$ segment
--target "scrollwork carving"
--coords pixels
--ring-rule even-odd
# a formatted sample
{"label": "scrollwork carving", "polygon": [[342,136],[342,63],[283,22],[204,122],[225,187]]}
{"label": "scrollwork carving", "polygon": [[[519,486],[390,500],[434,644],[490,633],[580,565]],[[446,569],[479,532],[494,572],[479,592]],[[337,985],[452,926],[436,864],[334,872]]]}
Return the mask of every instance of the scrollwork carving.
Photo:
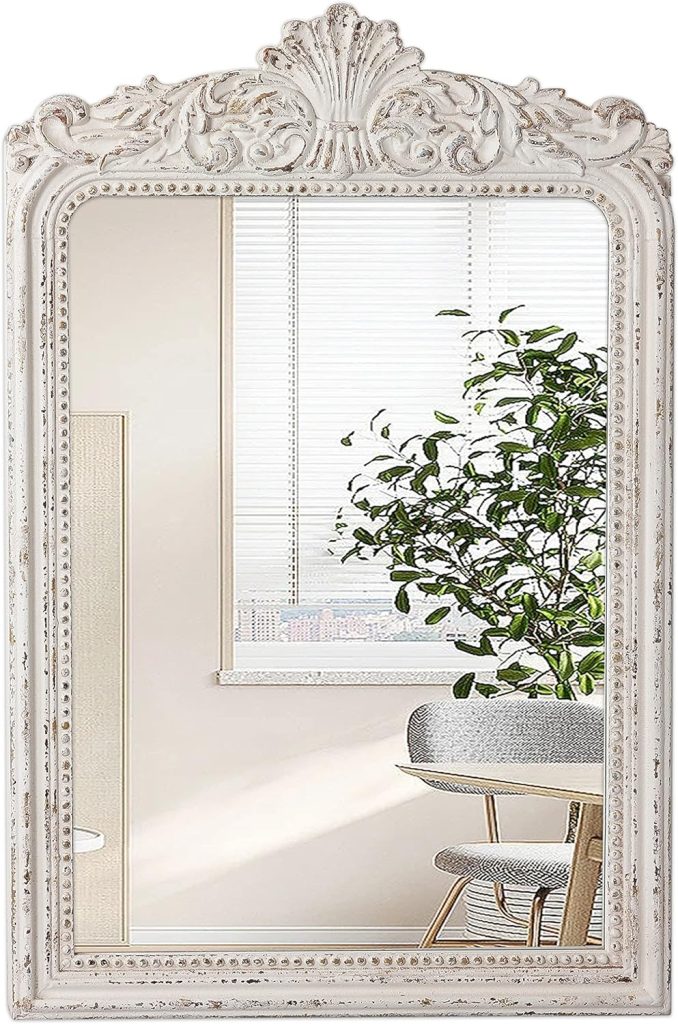
{"label": "scrollwork carving", "polygon": [[32,121],[12,129],[8,139],[11,168],[21,173],[43,155],[103,168],[122,167],[227,174],[236,170],[255,175],[295,174],[340,179],[358,175],[452,173],[466,176],[487,172],[499,165],[583,174],[588,166],[630,159],[641,161],[659,178],[672,166],[667,133],[646,121],[639,106],[620,98],[605,98],[590,108],[566,96],[561,89],[543,89],[531,78],[512,88],[483,78],[422,70],[423,52],[403,46],[394,22],[372,22],[345,4],[336,4],[320,18],[286,24],[281,42],[258,53],[258,69],[205,75],[167,86],[150,76],[139,86],[121,86],[113,95],[92,106],[72,96],[54,97],[41,105]]}

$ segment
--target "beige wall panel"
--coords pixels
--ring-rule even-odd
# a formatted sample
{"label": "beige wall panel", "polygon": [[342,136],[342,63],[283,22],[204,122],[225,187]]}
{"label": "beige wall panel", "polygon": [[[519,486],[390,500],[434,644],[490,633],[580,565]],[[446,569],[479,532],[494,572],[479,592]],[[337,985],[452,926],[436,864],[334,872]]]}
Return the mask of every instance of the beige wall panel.
{"label": "beige wall panel", "polygon": [[[177,782],[184,773],[191,774],[190,757],[203,741],[200,730],[215,714],[210,706],[216,689],[212,675],[219,664],[219,569],[218,556],[219,444],[219,352],[218,199],[158,199],[97,199],[83,206],[73,218],[71,240],[71,405],[73,412],[124,410],[128,425],[128,616],[130,924],[140,915],[147,880],[138,871],[138,836],[145,826],[149,807],[162,812],[174,805]],[[217,762],[214,735],[204,737]]]}
{"label": "beige wall panel", "polygon": [[93,828],[105,834],[104,848],[75,855],[75,935],[77,944],[122,942],[126,935],[125,890],[126,878],[125,794],[124,789],[124,692],[125,674],[124,519],[124,417],[115,414],[72,416],[71,480],[72,484],[73,642],[74,800],[76,826]]}

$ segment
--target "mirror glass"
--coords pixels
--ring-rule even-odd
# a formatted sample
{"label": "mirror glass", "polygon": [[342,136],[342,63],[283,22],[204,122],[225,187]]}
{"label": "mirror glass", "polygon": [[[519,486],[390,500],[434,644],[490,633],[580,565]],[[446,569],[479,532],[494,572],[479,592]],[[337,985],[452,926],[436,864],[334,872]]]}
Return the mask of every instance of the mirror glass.
{"label": "mirror glass", "polygon": [[[73,217],[70,237],[72,558],[76,940],[79,949],[125,946],[417,946],[450,881],[431,861],[439,849],[487,839],[482,796],[441,791],[397,769],[412,757],[405,730],[411,712],[430,701],[603,702],[608,235],[604,216],[589,202],[554,198],[115,198],[90,200]],[[569,803],[561,798],[499,796],[504,840],[559,843],[568,830]],[[497,909],[491,880],[474,881],[446,923],[446,934],[515,943],[522,927]],[[563,887],[546,906],[545,923],[557,932]],[[520,919],[529,911],[531,887],[513,886]],[[600,893],[589,931],[600,938]]]}

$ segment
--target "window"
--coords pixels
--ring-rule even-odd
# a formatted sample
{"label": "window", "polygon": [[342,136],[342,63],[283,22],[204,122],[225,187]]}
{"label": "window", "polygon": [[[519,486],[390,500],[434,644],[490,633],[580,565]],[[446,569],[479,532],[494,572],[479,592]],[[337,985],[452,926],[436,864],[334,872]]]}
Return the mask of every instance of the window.
{"label": "window", "polygon": [[[378,431],[388,426],[399,439],[433,427],[436,408],[451,414],[472,428],[472,412],[462,396],[472,354],[455,319],[434,316],[442,308],[459,307],[470,310],[473,325],[495,322],[500,309],[523,302],[528,307],[519,325],[563,321],[597,344],[606,344],[607,243],[605,221],[593,206],[568,200],[470,200],[451,198],[401,199],[245,198],[234,202],[234,591],[235,669],[453,669],[467,661],[449,641],[474,632],[473,620],[450,616],[438,626],[425,626],[426,604],[403,616],[393,605],[394,588],[382,561],[341,563],[333,537],[338,510],[346,504],[348,482],[376,451],[369,423]],[[350,433],[351,447],[340,443]]]}

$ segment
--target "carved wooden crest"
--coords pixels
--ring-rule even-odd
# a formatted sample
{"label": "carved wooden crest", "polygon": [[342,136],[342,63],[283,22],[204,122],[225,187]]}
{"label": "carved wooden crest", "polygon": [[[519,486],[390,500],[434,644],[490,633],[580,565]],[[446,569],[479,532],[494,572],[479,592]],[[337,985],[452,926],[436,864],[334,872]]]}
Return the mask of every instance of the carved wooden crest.
{"label": "carved wooden crest", "polygon": [[422,69],[423,52],[403,45],[393,21],[372,22],[347,5],[337,4],[312,22],[292,21],[284,25],[282,41],[259,52],[257,69],[201,75],[169,86],[150,76],[139,86],[120,86],[114,94],[93,105],[73,96],[57,96],[40,105],[33,120],[11,129],[8,141],[11,167],[23,172],[43,155],[110,169],[135,168],[269,176],[279,174],[338,179],[359,175],[482,174],[499,165],[583,174],[589,165],[631,160],[644,162],[660,179],[671,167],[667,132],[646,121],[641,108],[624,98],[604,98],[591,108],[567,97],[561,89],[544,89],[532,78],[512,88],[484,78]]}

